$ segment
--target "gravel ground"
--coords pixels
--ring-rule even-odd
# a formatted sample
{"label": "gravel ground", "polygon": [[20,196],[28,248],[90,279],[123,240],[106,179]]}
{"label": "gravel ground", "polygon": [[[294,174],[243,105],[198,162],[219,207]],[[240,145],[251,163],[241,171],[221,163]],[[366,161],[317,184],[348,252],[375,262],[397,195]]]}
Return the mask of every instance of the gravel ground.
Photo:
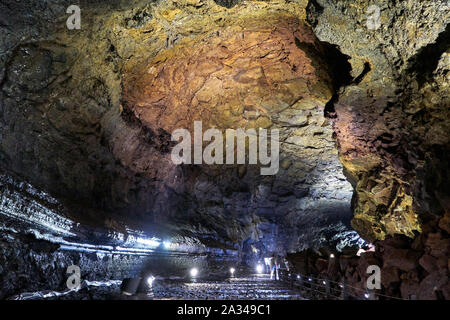
{"label": "gravel ground", "polygon": [[[225,279],[199,279],[195,280],[175,279],[156,280],[153,285],[152,292],[142,293],[130,297],[121,294],[119,284],[115,284],[107,286],[93,286],[85,287],[76,292],[70,292],[64,295],[52,294],[48,294],[43,298],[47,300],[149,300],[154,299],[169,300],[173,299],[200,300],[226,300],[230,299],[235,300],[243,299],[256,300],[260,299],[269,300],[305,300],[300,294],[279,281],[270,280],[268,276],[264,275],[252,275],[244,277],[237,277]],[[43,299],[42,293],[35,293],[35,299]]]}

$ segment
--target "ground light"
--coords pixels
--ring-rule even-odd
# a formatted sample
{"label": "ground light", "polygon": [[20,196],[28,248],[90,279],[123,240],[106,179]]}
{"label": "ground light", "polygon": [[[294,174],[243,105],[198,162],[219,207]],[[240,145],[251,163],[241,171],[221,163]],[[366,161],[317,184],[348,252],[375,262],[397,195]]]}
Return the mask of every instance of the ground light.
{"label": "ground light", "polygon": [[232,276],[233,276],[235,272],[235,268],[231,267],[230,270],[231,277]]}
{"label": "ground light", "polygon": [[198,269],[196,268],[192,268],[190,271],[191,278],[192,277],[196,277],[198,274]]}
{"label": "ground light", "polygon": [[258,272],[259,274],[263,272],[263,266],[260,264],[259,263],[256,267],[257,274]]}
{"label": "ground light", "polygon": [[150,276],[147,278],[147,282],[149,286],[152,286],[153,282],[155,279],[155,277],[154,276]]}

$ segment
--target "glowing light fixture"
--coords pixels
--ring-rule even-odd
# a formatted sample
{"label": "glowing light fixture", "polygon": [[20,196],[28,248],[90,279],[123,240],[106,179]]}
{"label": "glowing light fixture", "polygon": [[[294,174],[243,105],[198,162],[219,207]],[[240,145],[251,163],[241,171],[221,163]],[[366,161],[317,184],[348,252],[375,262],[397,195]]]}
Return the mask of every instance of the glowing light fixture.
{"label": "glowing light fixture", "polygon": [[297,279],[300,279],[302,277],[299,275],[297,275]]}
{"label": "glowing light fixture", "polygon": [[198,274],[198,269],[196,268],[192,268],[190,271],[191,278],[192,277],[196,277]]}
{"label": "glowing light fixture", "polygon": [[330,254],[330,258],[335,258],[334,254]]}
{"label": "glowing light fixture", "polygon": [[153,282],[155,279],[155,277],[154,276],[150,276],[147,278],[147,282],[149,286],[152,286]]}
{"label": "glowing light fixture", "polygon": [[235,272],[235,268],[231,267],[230,270],[230,274],[233,276]]}
{"label": "glowing light fixture", "polygon": [[170,249],[172,245],[171,242],[168,241],[164,241],[163,244],[165,249]]}
{"label": "glowing light fixture", "polygon": [[256,269],[257,273],[261,274],[263,271],[263,266],[260,264],[259,263],[256,267]]}
{"label": "glowing light fixture", "polygon": [[367,300],[369,298],[369,294],[367,293],[365,293],[364,296]]}

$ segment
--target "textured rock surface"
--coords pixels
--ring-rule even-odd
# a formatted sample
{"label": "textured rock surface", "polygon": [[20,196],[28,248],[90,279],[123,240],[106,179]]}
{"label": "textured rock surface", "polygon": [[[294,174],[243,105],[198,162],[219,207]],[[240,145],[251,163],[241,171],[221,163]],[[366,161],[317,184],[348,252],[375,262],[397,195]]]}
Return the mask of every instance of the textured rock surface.
{"label": "textured rock surface", "polygon": [[[374,31],[367,27],[369,0],[254,1],[200,0],[86,2],[82,3],[82,30],[66,30],[67,2],[3,1],[0,5],[0,167],[63,201],[61,212],[73,220],[126,233],[126,227],[163,230],[168,235],[188,236],[209,246],[241,250],[252,259],[266,251],[292,251],[329,244],[362,244],[349,227],[351,187],[341,171],[354,187],[352,227],[365,239],[389,249],[375,253],[373,262],[386,262],[386,288],[407,297],[420,291],[425,299],[436,296],[430,288],[437,286],[444,297],[448,297],[448,259],[450,197],[448,192],[450,123],[448,6],[445,1],[379,1],[380,27]],[[211,127],[279,128],[281,132],[280,171],[276,176],[262,177],[257,166],[174,166],[170,159],[170,133],[175,127],[188,127],[199,118]],[[410,238],[389,248],[390,237],[400,234]],[[354,265],[344,272],[357,282],[359,278]],[[363,258],[360,266],[361,271],[368,262]]]}
{"label": "textured rock surface", "polygon": [[[354,216],[352,226],[369,240],[384,239],[386,235],[403,234],[414,237],[415,232],[421,232],[421,220],[430,213],[439,215],[448,210],[448,193],[442,187],[441,181],[448,181],[448,170],[449,124],[448,120],[449,104],[448,73],[449,66],[446,51],[449,45],[448,29],[443,21],[448,21],[449,11],[443,1],[427,2],[405,1],[394,3],[385,0],[378,3],[381,12],[379,29],[371,30],[366,26],[368,1],[359,1],[351,7],[348,1],[313,1],[315,5],[309,20],[315,25],[313,30],[320,40],[338,45],[342,52],[350,56],[354,81],[340,92],[337,101],[328,111],[328,117],[332,118],[339,145],[340,157],[348,175],[355,187]],[[347,37],[339,37],[344,32]],[[432,185],[425,181],[433,181]]]}
{"label": "textured rock surface", "polygon": [[[113,293],[105,287],[111,281],[120,281],[127,277],[154,275],[161,277],[186,277],[188,270],[194,266],[204,271],[205,277],[208,273],[219,274],[226,274],[230,265],[237,265],[237,252],[230,250],[216,249],[204,246],[196,238],[172,237],[168,246],[155,237],[150,238],[140,230],[136,231],[127,229],[121,233],[113,229],[93,228],[74,222],[60,215],[61,203],[44,192],[40,192],[27,183],[20,182],[5,175],[0,175],[0,298],[18,298],[13,296],[25,293],[21,298],[41,296],[53,292],[60,293],[67,290],[66,281],[69,276],[66,272],[69,266],[76,265],[80,267],[82,281],[92,281],[103,282],[100,291],[106,291],[103,295]],[[95,293],[83,291],[75,297],[85,297]]]}
{"label": "textured rock surface", "polygon": [[[364,299],[364,295],[367,291],[367,279],[373,272],[367,272],[368,266],[375,265],[380,267],[381,289],[375,291],[377,299],[386,299],[399,298],[407,300],[426,300],[449,299],[449,269],[448,265],[450,249],[450,240],[447,234],[434,223],[428,223],[423,226],[428,232],[422,234],[413,241],[405,236],[396,236],[377,243],[375,252],[362,253],[360,257],[352,255],[335,253],[335,258],[330,258],[326,250],[317,251],[309,250],[287,256],[297,273],[322,279],[328,279],[341,283],[346,283],[348,287],[348,293],[351,298]],[[341,295],[341,288],[336,290]]]}
{"label": "textured rock surface", "polygon": [[[184,204],[211,217],[215,220],[224,221],[234,215],[240,223],[224,230],[226,236],[236,241],[242,241],[250,237],[257,242],[261,237],[270,236],[263,243],[275,242],[269,250],[292,249],[302,245],[315,245],[310,232],[300,236],[296,231],[301,225],[314,224],[325,241],[334,228],[345,230],[351,191],[340,170],[330,126],[323,116],[323,104],[331,98],[332,84],[325,59],[325,50],[304,24],[291,14],[278,10],[268,15],[256,7],[234,12],[237,17],[236,22],[214,28],[204,25],[201,35],[180,40],[175,46],[160,52],[143,65],[142,58],[131,59],[125,68],[123,102],[124,108],[135,115],[144,126],[164,139],[176,128],[192,129],[194,121],[202,120],[204,129],[212,127],[224,130],[230,128],[278,128],[283,142],[281,148],[281,171],[274,177],[261,177],[252,166],[226,166],[187,168],[175,175],[176,189],[194,195],[193,204]],[[135,166],[146,174],[154,174],[153,166],[147,167],[139,161]],[[293,231],[288,235],[280,235],[277,224]],[[217,233],[227,225],[220,222],[210,227]],[[190,27],[189,18],[179,30],[177,35]],[[129,158],[132,152],[128,149],[117,156]],[[212,222],[204,221],[204,227]]]}
{"label": "textured rock surface", "polygon": [[[220,6],[211,1],[186,2],[170,1],[153,4],[138,1],[133,5],[118,2],[105,7],[94,4],[83,7],[83,26],[81,30],[67,30],[60,17],[53,34],[37,33],[33,41],[17,41],[7,57],[2,85],[3,105],[1,152],[3,166],[65,201],[70,208],[67,214],[78,221],[111,227],[110,220],[123,221],[130,225],[153,224],[174,233],[196,237],[209,244],[239,248],[255,242],[261,250],[294,250],[323,244],[330,241],[339,242],[349,230],[351,187],[343,175],[330,125],[323,115],[324,106],[337,86],[333,79],[341,61],[331,59],[336,52],[318,41],[304,21],[306,3],[264,2],[240,2],[234,5]],[[174,166],[170,159],[170,133],[177,127],[191,128],[194,120],[204,121],[204,128],[214,125],[220,128],[279,128],[281,132],[280,172],[272,177],[261,177],[257,166]],[[12,4],[10,9],[25,13],[28,8]],[[8,34],[7,40],[14,42],[13,34]]]}

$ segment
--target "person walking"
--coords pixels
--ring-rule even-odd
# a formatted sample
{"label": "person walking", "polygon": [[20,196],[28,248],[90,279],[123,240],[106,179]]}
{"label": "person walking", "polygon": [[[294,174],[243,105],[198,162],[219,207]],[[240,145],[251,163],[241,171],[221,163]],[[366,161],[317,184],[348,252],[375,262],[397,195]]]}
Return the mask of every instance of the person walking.
{"label": "person walking", "polygon": [[282,257],[284,258],[282,259],[284,263],[287,273],[288,272],[290,271],[288,259],[287,261],[286,257]]}
{"label": "person walking", "polygon": [[265,270],[267,274],[269,274],[271,270],[271,257],[264,257]]}
{"label": "person walking", "polygon": [[270,279],[272,280],[275,273],[275,280],[279,280],[279,264],[277,256],[274,253],[271,258],[271,266]]}

